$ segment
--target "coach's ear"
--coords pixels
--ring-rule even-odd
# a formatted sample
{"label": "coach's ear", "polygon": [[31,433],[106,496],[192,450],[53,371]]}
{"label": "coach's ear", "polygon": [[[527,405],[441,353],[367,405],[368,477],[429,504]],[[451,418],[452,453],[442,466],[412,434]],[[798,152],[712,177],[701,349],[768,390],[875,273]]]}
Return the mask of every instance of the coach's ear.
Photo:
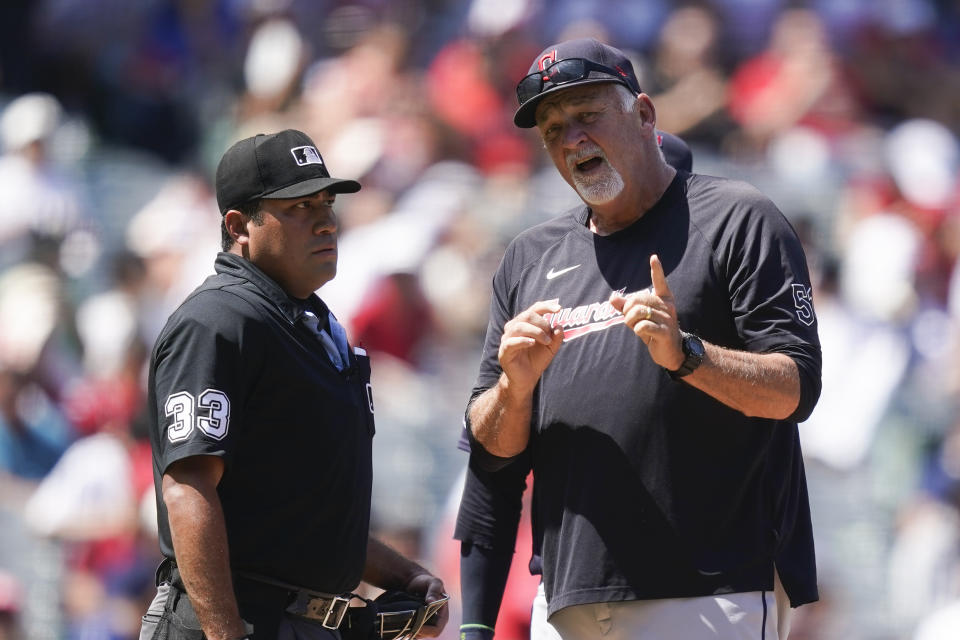
{"label": "coach's ear", "polygon": [[655,129],[656,123],[656,109],[650,97],[644,93],[640,93],[637,97],[636,102],[634,105],[634,110],[640,118],[641,124],[648,126]]}
{"label": "coach's ear", "polygon": [[249,217],[235,209],[230,209],[224,215],[224,226],[236,245],[244,246],[249,243],[249,233],[246,225],[250,222]]}

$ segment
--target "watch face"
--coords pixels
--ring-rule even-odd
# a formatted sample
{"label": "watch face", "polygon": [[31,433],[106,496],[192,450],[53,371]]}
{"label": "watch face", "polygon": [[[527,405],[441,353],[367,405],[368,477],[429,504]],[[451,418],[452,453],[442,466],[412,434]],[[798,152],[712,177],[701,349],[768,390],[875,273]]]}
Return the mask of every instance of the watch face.
{"label": "watch face", "polygon": [[686,336],[684,340],[684,345],[688,353],[697,357],[703,358],[705,354],[705,350],[700,339],[695,336]]}

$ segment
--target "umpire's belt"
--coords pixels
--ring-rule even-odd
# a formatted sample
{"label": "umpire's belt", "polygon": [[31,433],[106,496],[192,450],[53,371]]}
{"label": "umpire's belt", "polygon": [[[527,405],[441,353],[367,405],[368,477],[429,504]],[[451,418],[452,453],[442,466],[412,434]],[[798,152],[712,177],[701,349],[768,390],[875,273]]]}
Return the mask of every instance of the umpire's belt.
{"label": "umpire's belt", "polygon": [[[285,613],[319,622],[323,627],[333,630],[339,629],[344,639],[368,639],[372,635],[383,640],[413,639],[427,620],[426,607],[409,602],[389,603],[383,599],[395,591],[386,593],[376,600],[371,601],[351,593],[339,595],[321,593],[287,584],[268,577],[247,572],[235,572],[236,577],[286,590],[290,593]],[[354,598],[363,601],[367,606],[350,607],[349,603]]]}
{"label": "umpire's belt", "polygon": [[[376,638],[383,640],[396,640],[414,637],[426,620],[425,610],[414,606],[402,610],[380,611],[377,601],[370,601],[353,594],[342,596],[330,596],[299,590],[295,600],[284,610],[289,614],[317,621],[323,626],[329,629],[339,629],[343,638],[370,638],[371,629]],[[366,602],[366,606],[349,607],[349,602],[354,597]]]}
{"label": "umpire's belt", "polygon": [[323,627],[333,630],[339,628],[348,610],[351,596],[321,594],[303,590],[297,590],[294,601],[285,609],[288,613],[320,622]]}
{"label": "umpire's belt", "polygon": [[[413,637],[424,622],[422,613],[414,607],[391,611],[382,611],[375,602],[367,601],[366,607],[348,607],[349,603],[355,594],[332,595],[309,590],[264,576],[241,571],[233,571],[237,593],[253,597],[260,602],[275,601],[291,614],[317,621],[324,627],[332,630],[340,628],[345,637],[367,637],[368,630],[372,629],[381,639]],[[185,591],[178,568],[174,560],[167,558],[157,569],[156,584],[169,583],[179,590]]]}
{"label": "umpire's belt", "polygon": [[247,572],[235,571],[234,576],[242,581],[251,581],[287,592],[285,611],[293,615],[317,621],[325,628],[333,630],[338,629],[346,616],[352,594],[335,595],[314,591],[279,581],[269,577]]}

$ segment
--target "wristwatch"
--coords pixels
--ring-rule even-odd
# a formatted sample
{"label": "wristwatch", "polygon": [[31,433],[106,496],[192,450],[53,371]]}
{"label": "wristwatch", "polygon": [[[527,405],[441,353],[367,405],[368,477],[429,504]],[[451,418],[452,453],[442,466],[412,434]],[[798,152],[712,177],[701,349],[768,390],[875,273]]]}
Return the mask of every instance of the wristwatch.
{"label": "wristwatch", "polygon": [[699,367],[705,356],[705,350],[702,342],[700,338],[693,334],[681,331],[681,347],[685,357],[684,361],[678,369],[671,371],[667,369],[667,372],[672,379],[677,380],[691,373]]}

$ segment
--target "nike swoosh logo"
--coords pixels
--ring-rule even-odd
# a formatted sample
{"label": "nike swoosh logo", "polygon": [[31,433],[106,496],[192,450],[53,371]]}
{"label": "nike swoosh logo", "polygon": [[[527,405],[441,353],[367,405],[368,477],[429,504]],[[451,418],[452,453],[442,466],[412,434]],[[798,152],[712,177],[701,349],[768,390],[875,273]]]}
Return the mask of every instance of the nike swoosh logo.
{"label": "nike swoosh logo", "polygon": [[555,278],[568,272],[578,268],[582,265],[578,264],[573,266],[562,269],[555,271],[552,267],[546,275],[546,279],[550,280]]}

